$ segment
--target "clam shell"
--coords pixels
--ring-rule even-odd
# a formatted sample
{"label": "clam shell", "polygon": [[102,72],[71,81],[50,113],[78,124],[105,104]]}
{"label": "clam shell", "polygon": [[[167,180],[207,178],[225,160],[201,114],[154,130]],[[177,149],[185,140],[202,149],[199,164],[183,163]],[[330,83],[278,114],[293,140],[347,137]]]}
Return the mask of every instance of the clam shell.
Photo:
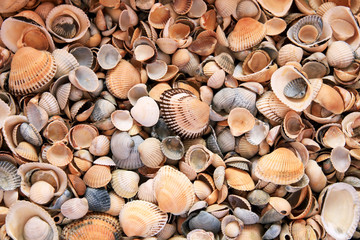
{"label": "clam shell", "polygon": [[254,116],[250,113],[250,111],[245,108],[238,108],[238,107],[232,109],[229,114],[228,121],[231,133],[235,136],[239,136],[249,131],[253,128],[255,124],[255,120]]}
{"label": "clam shell", "polygon": [[350,45],[343,41],[338,41],[331,43],[326,53],[327,60],[330,66],[332,66],[338,68],[345,68],[349,66],[354,60],[354,54],[353,50]]}
{"label": "clam shell", "polygon": [[246,209],[241,209],[243,208],[236,207],[234,210],[234,215],[246,225],[251,225],[257,223],[259,220],[259,216],[255,213]]}
{"label": "clam shell", "polygon": [[305,170],[306,174],[309,178],[310,181],[309,184],[313,192],[319,192],[323,190],[327,183],[327,179],[320,166],[313,160],[309,160],[308,164],[306,166]]}
{"label": "clam shell", "polygon": [[55,76],[55,78],[58,78],[64,75],[66,75],[72,70],[78,67],[79,65],[78,61],[77,60],[74,56],[63,49],[57,49],[52,52],[52,56],[54,57],[57,68]]}
{"label": "clam shell", "polygon": [[113,68],[118,64],[121,59],[121,55],[120,54],[116,48],[110,44],[106,44],[102,45],[97,54],[97,60],[100,66],[104,69],[108,70]]}
{"label": "clam shell", "polygon": [[287,25],[286,21],[280,18],[274,17],[270,19],[265,23],[266,31],[266,35],[271,36],[273,36],[281,34],[286,29]]}
{"label": "clam shell", "polygon": [[140,74],[136,68],[131,64],[128,62],[124,60],[120,60],[119,64],[114,68],[109,71],[108,72],[106,78],[106,85],[110,93],[116,97],[121,99],[125,99],[127,98],[127,94],[130,89],[130,88],[139,83],[140,83]]}
{"label": "clam shell", "polygon": [[211,164],[212,160],[212,152],[209,151],[205,146],[200,144],[195,144],[197,145],[192,145],[187,151],[185,157],[185,162],[191,166],[197,173],[204,171]]}
{"label": "clam shell", "polygon": [[273,15],[277,17],[282,17],[286,15],[289,10],[291,6],[293,1],[289,0],[282,1],[276,4],[270,1],[262,0],[258,0],[258,2],[262,7]]}
{"label": "clam shell", "polygon": [[[341,96],[335,89],[330,86],[326,84],[322,84],[322,85],[314,101],[331,113],[339,114],[343,112],[344,110],[344,104]],[[328,96],[333,96],[329,99]]]}
{"label": "clam shell", "polygon": [[93,139],[98,136],[98,130],[94,127],[90,125],[82,124],[78,124],[70,129],[69,134],[69,141],[72,147],[77,150],[85,148],[89,148]]}
{"label": "clam shell", "polygon": [[86,198],[73,198],[69,200],[68,200],[61,205],[61,213],[66,217],[70,219],[79,219],[85,216],[88,211],[89,206]]}
{"label": "clam shell", "polygon": [[299,62],[302,60],[303,54],[303,49],[294,45],[295,44],[286,44],[280,48],[279,53],[277,60],[277,64],[278,62],[279,66],[283,66],[288,62]]}
{"label": "clam shell", "polygon": [[110,167],[106,166],[98,165],[93,165],[85,174],[83,178],[84,183],[88,186],[93,188],[97,188],[104,187],[111,181],[112,176],[110,171]]}
{"label": "clam shell", "polygon": [[154,193],[153,184],[154,180],[152,179],[150,179],[140,185],[139,188],[137,195],[140,201],[141,200],[142,200],[156,204],[157,202]]}
{"label": "clam shell", "polygon": [[67,166],[73,159],[73,154],[70,148],[67,147],[64,143],[60,142],[56,142],[47,150],[46,154],[46,158],[49,162],[50,163],[56,166],[61,167]]}
{"label": "clam shell", "polygon": [[27,161],[34,161],[32,162],[38,161],[38,155],[37,151],[34,146],[30,144],[27,142],[20,142],[18,146],[15,149],[16,154]]}
{"label": "clam shell", "polygon": [[259,120],[256,120],[254,126],[250,131],[245,134],[246,139],[250,144],[254,145],[258,145],[265,139],[269,132],[269,125],[266,123]]}
{"label": "clam shell", "polygon": [[168,136],[163,139],[161,145],[161,149],[166,158],[173,160],[179,160],[183,157],[185,153],[185,149],[183,144],[181,140],[178,136]]}
{"label": "clam shell", "polygon": [[243,222],[236,217],[232,215],[228,215],[224,217],[221,222],[221,230],[223,234],[227,239],[232,240],[236,239],[241,233],[244,226]]}
{"label": "clam shell", "polygon": [[46,19],[46,27],[49,32],[54,35],[58,42],[73,42],[82,38],[85,34],[90,26],[90,22],[87,16],[81,9],[72,5],[64,4],[55,7],[50,11]]}
{"label": "clam shell", "polygon": [[154,190],[157,201],[160,208],[161,209],[166,212],[169,212],[175,215],[179,215],[184,213],[188,211],[193,204],[195,200],[195,196],[194,192],[193,187],[189,179],[184,174],[169,166],[161,167],[154,179]]}
{"label": "clam shell", "polygon": [[36,181],[31,187],[29,193],[29,198],[34,202],[38,204],[45,204],[49,203],[52,198],[53,198],[55,190],[54,187],[47,182],[43,181]]}
{"label": "clam shell", "polygon": [[17,168],[11,163],[7,161],[0,161],[0,172],[2,177],[0,182],[0,189],[6,191],[14,190],[15,189],[20,186],[21,179],[19,175],[17,173]]}
{"label": "clam shell", "polygon": [[332,152],[331,150],[331,155],[330,159],[333,166],[338,172],[345,173],[348,169],[350,166],[351,161],[351,157],[349,151],[349,150],[344,147],[340,146],[333,148]]}
{"label": "clam shell", "polygon": [[147,74],[150,79],[157,80],[162,79],[160,78],[164,77],[168,70],[168,66],[165,61],[159,60],[157,60],[154,62],[146,65],[146,68]]}
{"label": "clam shell", "polygon": [[130,198],[135,196],[138,190],[138,186],[140,179],[139,175],[136,173],[132,171],[120,170],[116,170],[112,172],[111,184],[115,192],[120,196],[126,198]]}
{"label": "clam shell", "polygon": [[111,115],[111,120],[113,124],[118,130],[123,131],[128,131],[133,125],[133,120],[131,116],[129,111],[125,110],[115,110]]}
{"label": "clam shell", "polygon": [[[129,137],[123,138],[124,136],[125,135],[121,135],[121,136],[113,138],[112,136],[111,144],[111,150],[113,154],[113,159],[115,163],[116,163],[118,167],[126,169],[135,169],[143,166],[138,150],[138,147],[144,140],[138,135],[128,138]],[[125,144],[118,145],[117,146],[116,141],[120,141],[120,139],[127,139],[126,140]],[[115,134],[113,136],[115,136],[116,132]],[[121,146],[122,148],[119,147]]]}
{"label": "clam shell", "polygon": [[272,91],[266,91],[260,98],[256,103],[256,106],[259,111],[267,118],[278,123],[281,123],[286,114],[290,109],[290,108],[281,102]]}
{"label": "clam shell", "polygon": [[83,218],[75,221],[67,225],[62,229],[61,238],[66,239],[72,240],[89,239],[93,238],[115,240],[121,238],[121,228],[118,219],[108,214],[100,213],[89,213]]}
{"label": "clam shell", "polygon": [[167,221],[167,214],[159,209],[159,207],[154,204],[144,201],[140,200],[136,200],[125,204],[120,213],[119,218],[121,226],[125,234],[130,237],[135,236],[148,237],[153,236],[159,233],[164,227]]}
{"label": "clam shell", "polygon": [[233,31],[229,34],[228,38],[229,44],[229,48],[233,51],[240,51],[251,48],[256,45],[262,41],[266,34],[266,30],[265,26],[261,23],[251,18],[246,17],[240,19],[235,26]]}
{"label": "clam shell", "polygon": [[[58,231],[54,221],[50,215],[45,210],[33,203],[26,201],[19,201],[10,207],[9,211],[6,217],[6,231],[9,236],[14,239],[26,239],[26,237],[31,237],[27,239],[50,239],[54,240],[58,239]],[[30,223],[33,222],[33,224]]]}
{"label": "clam shell", "polygon": [[205,131],[208,125],[209,115],[210,111],[209,107],[206,103],[202,102],[195,97],[190,91],[183,89],[178,88],[165,91],[161,96],[160,106],[160,110],[163,117],[167,125],[170,129],[174,131],[182,137],[189,138],[195,138],[202,135]]}
{"label": "clam shell", "polygon": [[245,191],[249,191],[254,190],[255,186],[254,182],[251,177],[248,173],[242,170],[234,168],[226,168],[225,171],[225,177],[227,182],[229,186],[237,190]]}
{"label": "clam shell", "polygon": [[[15,53],[20,48],[25,46],[34,48],[40,50],[46,50],[53,51],[55,48],[53,40],[48,32],[45,27],[41,25],[29,18],[25,16],[16,15],[12,17],[7,18],[2,24],[1,33],[0,31],[1,38],[6,47]],[[13,30],[16,29],[16,31]]]}
{"label": "clam shell", "polygon": [[119,216],[119,214],[122,208],[125,204],[125,200],[121,197],[116,194],[116,193],[112,191],[112,192],[109,193],[110,197],[110,203],[111,201],[110,208],[108,211],[105,212],[113,216]]}
{"label": "clam shell", "polygon": [[83,91],[92,92],[96,91],[99,86],[99,82],[97,77],[95,73],[89,68],[84,66],[79,66],[69,72],[69,79],[72,84],[77,88]]}
{"label": "clam shell", "polygon": [[37,92],[43,90],[48,87],[52,79],[55,75],[56,71],[56,65],[54,59],[49,52],[44,51],[40,51],[30,47],[24,47],[18,50],[13,58],[11,65],[11,69],[9,79],[9,90],[15,95],[25,95],[30,93]]}
{"label": "clam shell", "polygon": [[144,97],[139,98],[135,105],[131,110],[131,114],[134,119],[135,120],[140,124],[145,127],[150,127],[156,124],[159,118],[160,112],[159,108],[156,102],[151,98],[146,96]]}
{"label": "clam shell", "polygon": [[260,158],[260,159],[256,166],[255,171],[256,176],[265,181],[272,182],[276,184],[289,184],[294,183],[301,179],[304,173],[304,167],[300,159],[296,157],[294,153],[287,149],[283,148],[279,148],[272,152]]}
{"label": "clam shell", "polygon": [[138,149],[140,156],[140,157],[145,166],[152,168],[156,168],[160,166],[163,161],[164,161],[165,157],[161,150],[161,143],[158,139],[154,138],[147,138],[146,140],[139,145]]}
{"label": "clam shell", "polygon": [[147,96],[149,95],[147,90],[147,86],[145,84],[141,83],[139,83],[130,88],[130,89],[127,94],[127,96],[130,102],[133,106],[135,106],[137,101],[142,97]]}
{"label": "clam shell", "polygon": [[39,103],[39,106],[44,109],[47,113],[49,117],[60,114],[60,108],[55,97],[50,93],[48,92],[44,92],[41,96]]}
{"label": "clam shell", "polygon": [[90,48],[81,46],[79,46],[70,50],[70,54],[72,54],[78,62],[80,66],[84,66],[89,68],[93,68],[92,67],[94,61],[94,57],[92,52]]}
{"label": "clam shell", "polygon": [[[321,216],[321,220],[326,231],[329,234],[336,239],[347,239],[352,237],[358,224],[359,218],[359,210],[360,206],[359,197],[357,193],[354,188],[350,185],[345,183],[336,183],[331,185],[327,188],[323,190],[322,194],[326,194],[322,206]],[[338,205],[339,201],[344,204]]]}
{"label": "clam shell", "polygon": [[169,20],[170,16],[170,10],[165,6],[164,6],[160,3],[155,3],[151,8],[148,17],[148,21],[151,26],[157,29],[164,29],[166,22]]}
{"label": "clam shell", "polygon": [[64,141],[66,137],[69,130],[67,126],[63,120],[61,119],[56,119],[58,120],[51,121],[45,128],[43,132],[43,136],[48,139],[48,141],[52,143],[55,142],[60,141]]}
{"label": "clam shell", "polygon": [[[200,213],[195,215],[194,217],[189,219],[188,224],[190,230],[198,229],[202,229],[216,234],[217,233],[219,232],[221,228],[221,224],[219,220],[216,217],[209,213],[205,211],[200,211]],[[182,228],[184,229],[184,225]]]}
{"label": "clam shell", "polygon": [[90,118],[93,122],[97,122],[105,119],[110,117],[113,111],[115,111],[116,108],[113,103],[107,100],[103,99],[98,99],[95,103],[95,105],[93,111],[92,110]]}
{"label": "clam shell", "polygon": [[108,154],[110,150],[110,141],[107,137],[103,135],[99,135],[93,139],[89,148],[89,152],[95,156],[104,156]]}
{"label": "clam shell", "polygon": [[35,146],[41,146],[43,143],[41,135],[39,133],[35,127],[31,124],[25,122],[21,124],[19,128],[20,133],[24,140],[31,144]]}
{"label": "clam shell", "polygon": [[86,190],[84,197],[87,199],[90,212],[91,211],[105,212],[110,209],[110,197],[107,190],[104,188],[96,188],[98,189],[88,187]]}

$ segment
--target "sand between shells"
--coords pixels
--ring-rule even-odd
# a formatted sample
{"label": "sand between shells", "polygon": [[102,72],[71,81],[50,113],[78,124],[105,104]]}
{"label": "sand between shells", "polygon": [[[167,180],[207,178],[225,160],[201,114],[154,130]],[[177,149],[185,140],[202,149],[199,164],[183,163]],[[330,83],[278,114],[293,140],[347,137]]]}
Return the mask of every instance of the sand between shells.
{"label": "sand between shells", "polygon": [[234,240],[279,239],[283,240],[360,239],[360,94],[360,2],[356,0],[41,0],[1,0],[0,12],[0,240],[92,240],[143,239]]}

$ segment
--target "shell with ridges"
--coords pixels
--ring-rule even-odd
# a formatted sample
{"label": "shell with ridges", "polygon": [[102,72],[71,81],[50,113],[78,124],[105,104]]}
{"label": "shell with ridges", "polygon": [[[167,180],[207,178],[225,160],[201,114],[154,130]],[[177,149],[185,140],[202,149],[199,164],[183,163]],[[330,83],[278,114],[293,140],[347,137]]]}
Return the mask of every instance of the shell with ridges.
{"label": "shell with ridges", "polygon": [[57,68],[55,76],[55,78],[59,78],[64,75],[66,75],[72,70],[78,67],[79,65],[78,61],[77,60],[74,56],[63,49],[57,49],[52,52],[52,56],[54,57]]}
{"label": "shell with ridges", "polygon": [[84,183],[88,186],[93,188],[97,188],[104,187],[111,181],[111,177],[110,166],[94,165],[93,166],[89,168],[89,169],[85,174],[83,178]]}
{"label": "shell with ridges", "polygon": [[73,198],[69,200],[68,200],[61,205],[61,213],[66,217],[70,219],[78,219],[84,217],[88,211],[89,206],[86,198]]}
{"label": "shell with ridges", "polygon": [[109,210],[110,208],[110,197],[108,191],[104,188],[93,188],[87,187],[86,190],[84,197],[86,198],[88,202],[89,210],[92,211],[104,212]]}
{"label": "shell with ridges", "polygon": [[0,172],[2,177],[0,183],[0,189],[7,191],[13,190],[20,186],[21,179],[19,175],[17,174],[17,170],[15,166],[11,163],[7,161],[1,161],[0,164]]}
{"label": "shell with ridges", "polygon": [[111,184],[115,192],[120,196],[126,198],[130,198],[134,196],[135,196],[138,190],[138,186],[140,179],[139,175],[132,171],[121,170],[119,169],[112,172]]}

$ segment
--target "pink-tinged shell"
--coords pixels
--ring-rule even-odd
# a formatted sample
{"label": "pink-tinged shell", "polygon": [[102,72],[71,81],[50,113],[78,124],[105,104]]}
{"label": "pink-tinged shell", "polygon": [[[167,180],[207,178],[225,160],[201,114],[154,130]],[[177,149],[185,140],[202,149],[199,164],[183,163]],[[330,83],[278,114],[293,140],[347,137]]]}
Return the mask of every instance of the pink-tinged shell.
{"label": "pink-tinged shell", "polygon": [[256,45],[262,41],[266,34],[266,30],[265,26],[261,23],[251,18],[246,17],[239,20],[234,28],[234,30],[229,34],[228,38],[229,44],[229,48],[233,51],[240,51],[248,49]]}
{"label": "pink-tinged shell", "polygon": [[150,127],[156,124],[158,121],[160,115],[160,111],[157,103],[152,98],[145,96],[138,99],[135,105],[131,110],[131,114],[135,121],[136,121],[140,124],[145,127]]}
{"label": "pink-tinged shell", "polygon": [[89,208],[87,199],[85,198],[73,198],[68,200],[61,205],[61,213],[66,217],[70,219],[78,219],[84,217],[88,211]]}
{"label": "pink-tinged shell", "polygon": [[228,122],[232,135],[237,136],[239,136],[249,131],[253,128],[255,124],[255,120],[254,116],[250,113],[250,111],[245,108],[235,108],[230,111],[228,119]]}
{"label": "pink-tinged shell", "polygon": [[73,159],[73,154],[71,150],[71,149],[62,142],[55,142],[46,152],[46,158],[48,162],[56,166],[60,167],[64,167],[68,165]]}
{"label": "pink-tinged shell", "polygon": [[262,7],[273,15],[277,17],[282,17],[286,15],[290,8],[293,2],[293,0],[283,0],[276,2],[274,2],[270,0],[258,0],[258,2]]}
{"label": "pink-tinged shell", "polygon": [[55,75],[56,71],[56,65],[54,59],[49,52],[44,51],[40,51],[30,47],[23,47],[17,51],[13,58],[11,65],[9,80],[9,87],[10,91],[15,95],[25,95],[30,93],[42,91],[49,87],[51,81]]}

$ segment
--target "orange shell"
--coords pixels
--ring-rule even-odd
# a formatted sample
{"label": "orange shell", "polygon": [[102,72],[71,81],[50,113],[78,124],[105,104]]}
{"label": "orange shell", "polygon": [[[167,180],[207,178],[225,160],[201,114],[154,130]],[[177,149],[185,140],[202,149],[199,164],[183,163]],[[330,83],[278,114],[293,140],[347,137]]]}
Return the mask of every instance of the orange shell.
{"label": "orange shell", "polygon": [[94,188],[98,188],[106,186],[110,181],[112,176],[110,171],[110,167],[106,166],[98,165],[93,165],[85,174],[83,178],[84,181],[87,186]]}
{"label": "orange shell", "polygon": [[255,185],[253,180],[249,174],[245,171],[235,168],[226,168],[225,173],[225,175],[228,185],[233,188],[237,190],[246,191],[250,191],[254,189]]}
{"label": "orange shell", "polygon": [[278,148],[271,153],[263,156],[259,160],[256,166],[255,171],[255,175],[262,180],[276,184],[283,185],[291,184],[296,182],[300,180],[304,173],[304,168],[303,164],[299,158],[295,156],[295,155],[292,151],[285,148]]}
{"label": "orange shell", "polygon": [[17,96],[20,95],[26,95],[34,92],[38,92],[49,86],[51,81],[55,75],[57,69],[54,58],[49,52],[45,51],[40,51],[30,47],[23,47],[18,50],[13,57],[9,79],[9,88],[11,93]]}

